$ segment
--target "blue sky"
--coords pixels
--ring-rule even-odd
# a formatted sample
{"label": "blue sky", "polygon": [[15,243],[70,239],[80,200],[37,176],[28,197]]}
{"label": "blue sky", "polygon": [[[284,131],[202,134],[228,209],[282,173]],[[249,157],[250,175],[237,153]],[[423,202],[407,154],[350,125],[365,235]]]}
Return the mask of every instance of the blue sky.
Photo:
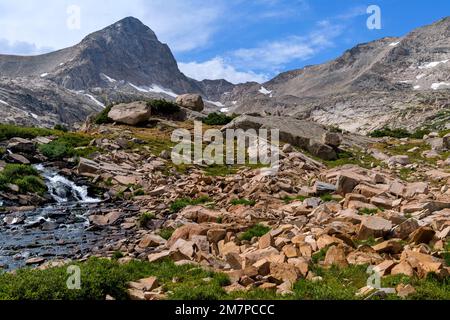
{"label": "blue sky", "polygon": [[[78,42],[87,34],[102,28],[126,16],[135,16],[155,31],[160,39],[171,47],[182,71],[193,78],[224,78],[235,83],[253,80],[263,82],[281,72],[327,61],[335,58],[358,43],[367,42],[387,36],[401,36],[416,28],[433,22],[450,14],[450,0],[411,1],[403,0],[244,0],[119,0],[20,0],[0,0],[0,52],[10,54],[37,54],[69,46]],[[382,29],[370,31],[365,24],[368,18],[367,9],[371,5],[380,6]],[[68,28],[67,20],[71,17],[67,10],[73,4],[80,8],[80,28]]]}

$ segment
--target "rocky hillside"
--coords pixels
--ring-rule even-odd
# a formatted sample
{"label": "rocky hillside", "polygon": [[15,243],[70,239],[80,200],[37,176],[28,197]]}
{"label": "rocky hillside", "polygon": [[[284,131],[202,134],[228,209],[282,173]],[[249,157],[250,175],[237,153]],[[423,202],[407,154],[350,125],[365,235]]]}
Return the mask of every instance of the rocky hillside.
{"label": "rocky hillside", "polygon": [[[283,144],[278,171],[273,175],[264,174],[266,169],[249,166],[210,166],[203,164],[176,166],[170,161],[170,136],[174,128],[193,130],[193,122],[162,119],[152,127],[105,124],[86,127],[84,132],[71,133],[6,126],[0,127],[0,199],[2,203],[0,237],[11,241],[9,234],[22,230],[33,237],[16,245],[7,245],[9,261],[0,267],[8,269],[9,263],[38,267],[46,276],[39,277],[39,288],[52,288],[46,297],[65,297],[66,282],[53,281],[52,267],[64,266],[72,260],[85,260],[93,256],[111,259],[103,262],[132,271],[133,265],[150,271],[117,288],[115,282],[100,282],[92,288],[102,286],[103,290],[86,289],[76,293],[99,299],[123,299],[127,297],[134,300],[189,299],[275,299],[449,299],[450,250],[450,136],[449,132],[431,133],[421,139],[398,139],[356,140],[347,134],[333,133],[335,144],[343,152],[339,158],[322,161],[315,160],[309,152],[288,144]],[[30,212],[35,212],[37,203],[48,203],[48,192],[30,163],[41,163],[71,180],[94,186],[102,202],[90,205],[79,231],[83,241],[83,250],[73,242],[59,241],[80,216],[72,209],[53,212],[44,219],[26,220]],[[29,282],[15,290],[27,272],[14,275],[0,275],[0,295],[12,298],[26,298]],[[318,135],[327,133],[317,124],[309,131],[300,129],[295,136],[290,127],[284,128],[294,142],[319,139]],[[88,268],[101,262],[95,259],[83,264],[88,279],[103,279],[111,268]],[[267,125],[262,120],[243,116],[229,125],[238,128]],[[370,265],[383,280],[383,289],[368,286]],[[202,269],[215,270],[208,277],[194,278]],[[48,237],[50,231],[52,242],[44,242]],[[187,272],[195,267],[199,272]],[[276,125],[277,118],[269,122]],[[220,282],[217,273],[223,274]]]}
{"label": "rocky hillside", "polygon": [[413,129],[424,124],[435,125],[442,128],[450,118],[448,101],[450,86],[449,70],[450,66],[450,17],[416,30],[401,38],[386,38],[354,47],[337,59],[324,64],[283,73],[261,86],[257,84],[238,86],[232,93],[224,97],[228,101],[227,105],[239,112],[259,111],[264,110],[272,114],[286,114],[330,125],[334,125],[350,131],[369,131],[388,124],[394,127],[406,127]]}

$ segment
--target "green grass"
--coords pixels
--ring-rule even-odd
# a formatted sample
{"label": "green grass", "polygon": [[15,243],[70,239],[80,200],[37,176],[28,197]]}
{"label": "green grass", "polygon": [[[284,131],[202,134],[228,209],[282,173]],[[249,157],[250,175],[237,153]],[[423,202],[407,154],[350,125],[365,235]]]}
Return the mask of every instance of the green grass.
{"label": "green grass", "polygon": [[90,147],[85,149],[80,149],[76,150],[76,148],[89,146],[88,145],[92,139],[91,136],[79,134],[71,133],[65,133],[57,139],[53,141],[48,144],[41,145],[39,149],[42,153],[46,157],[51,160],[61,160],[67,157],[80,156],[85,156],[98,150],[99,149]]}
{"label": "green grass", "polygon": [[362,208],[358,210],[358,214],[361,215],[373,215],[379,212],[379,209],[372,209],[366,208]]}
{"label": "green grass", "polygon": [[323,248],[317,252],[312,255],[312,262],[315,264],[317,264],[325,259],[327,253],[329,248],[329,246],[325,246],[327,247]]}
{"label": "green grass", "polygon": [[[307,196],[297,196],[295,197],[284,197],[282,200],[287,204],[288,204],[294,201],[304,201],[313,197]],[[323,202],[329,202],[334,200],[333,195],[326,193],[328,194],[321,195],[320,198]]]}
{"label": "green grass", "polygon": [[14,126],[15,125],[0,124],[0,141],[7,140],[16,137],[27,139],[32,139],[41,136],[49,136],[57,133],[57,131],[48,129],[40,128],[34,128]]}
{"label": "green grass", "polygon": [[11,164],[7,164],[4,169],[4,170],[0,172],[0,190],[7,190],[7,185],[10,184],[16,185],[20,188],[20,193],[29,193],[27,192],[42,194],[46,192],[47,188],[43,180],[40,175],[36,169],[29,165]]}
{"label": "green grass", "polygon": [[[119,300],[127,300],[127,283],[151,276],[156,276],[165,289],[173,293],[168,298],[179,300],[216,300],[226,296],[222,287],[230,282],[226,276],[201,269],[190,265],[178,266],[171,262],[151,263],[140,261],[135,261],[122,265],[114,261],[93,258],[84,263],[76,263],[81,269],[81,290],[68,290],[66,283],[68,278],[67,267],[61,267],[41,271],[26,269],[20,270],[15,274],[0,274],[0,300],[104,300],[106,295],[110,295]],[[178,278],[177,282],[171,281],[174,277]],[[208,282],[202,280],[206,278],[211,278]]]}
{"label": "green grass", "polygon": [[[420,279],[416,277],[409,277],[402,275],[388,276],[382,279],[382,287],[395,287],[400,284],[408,284],[412,285],[416,289],[416,293],[408,297],[409,300],[450,300],[450,278],[441,279],[437,278],[434,274],[430,274],[424,279]],[[391,295],[387,298],[395,300],[401,299],[395,295]]]}
{"label": "green grass", "polygon": [[309,198],[310,197],[305,196],[301,196],[291,197],[287,196],[282,199],[286,204],[288,204],[295,201],[303,201]]}
{"label": "green grass", "polygon": [[231,204],[235,206],[238,205],[251,206],[255,206],[256,202],[255,200],[241,199],[233,199],[231,202]]}
{"label": "green grass", "polygon": [[334,200],[332,195],[330,194],[325,194],[321,196],[320,197],[323,202],[330,202]]}
{"label": "green grass", "polygon": [[322,277],[323,281],[314,282],[306,280],[301,280],[296,283],[294,287],[294,298],[300,300],[355,300],[359,298],[355,295],[358,290],[366,285],[368,276],[366,272],[367,268],[366,266],[352,266],[348,268],[342,269],[334,266],[327,270],[319,268],[314,269],[314,273],[318,276]]}
{"label": "green grass", "polygon": [[316,157],[310,156],[320,162],[322,162],[330,168],[334,168],[342,166],[351,164],[360,166],[364,168],[371,168],[373,163],[376,167],[377,166],[381,165],[381,161],[374,158],[374,157],[359,150],[355,149],[351,151],[342,151],[337,154],[337,160],[332,160],[324,161]]}
{"label": "green grass", "polygon": [[377,242],[374,237],[370,237],[366,240],[354,240],[355,245],[358,246],[366,245],[369,246],[374,246],[378,243]]}
{"label": "green grass", "polygon": [[[328,269],[312,266],[311,271],[323,280],[315,282],[303,279],[296,282],[291,295],[281,296],[272,291],[265,291],[258,289],[252,289],[246,292],[234,292],[227,295],[223,287],[230,284],[228,277],[223,274],[205,270],[192,265],[176,266],[173,262],[167,261],[156,263],[149,263],[145,261],[135,261],[125,264],[120,264],[116,261],[123,256],[120,252],[116,252],[112,260],[92,258],[85,262],[71,264],[81,267],[81,290],[69,290],[66,283],[68,279],[67,266],[41,270],[24,269],[18,270],[15,274],[9,273],[0,274],[0,300],[96,300],[103,301],[107,294],[119,300],[128,300],[127,283],[152,276],[157,277],[159,283],[168,294],[168,299],[177,300],[273,300],[277,299],[294,300],[354,300],[366,298],[355,296],[359,289],[367,285],[368,274],[366,266],[351,266],[347,268],[339,268],[334,266]],[[382,279],[382,288],[392,288],[401,283],[410,284],[416,289],[417,293],[407,298],[413,300],[450,300],[450,285],[449,278],[441,280],[430,274],[426,279],[411,278],[404,276],[389,276]],[[395,295],[390,295],[385,299],[392,300],[400,299]]]}
{"label": "green grass", "polygon": [[201,197],[196,199],[186,198],[179,199],[173,202],[170,207],[170,211],[173,213],[177,213],[179,212],[188,206],[193,205],[198,205],[207,203],[213,201],[208,197]]}
{"label": "green grass", "polygon": [[259,238],[260,237],[268,233],[268,232],[272,229],[268,227],[261,224],[257,224],[249,229],[240,236],[240,240],[250,241],[255,237]]}
{"label": "green grass", "polygon": [[230,175],[236,174],[237,172],[238,171],[236,167],[225,165],[213,165],[204,169],[205,174],[208,176],[215,176],[222,177]]}
{"label": "green grass", "polygon": [[171,238],[175,230],[169,228],[165,228],[160,230],[159,234],[163,239],[168,240]]}
{"label": "green grass", "polygon": [[414,170],[410,168],[401,168],[399,172],[399,176],[403,181],[407,181],[410,177]]}

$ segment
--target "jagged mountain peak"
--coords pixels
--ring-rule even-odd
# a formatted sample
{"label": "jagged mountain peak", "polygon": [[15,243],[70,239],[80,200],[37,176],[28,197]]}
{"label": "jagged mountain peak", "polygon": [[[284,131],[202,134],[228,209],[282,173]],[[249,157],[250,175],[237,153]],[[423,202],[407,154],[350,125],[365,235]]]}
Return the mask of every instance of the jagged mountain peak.
{"label": "jagged mountain peak", "polygon": [[150,41],[159,41],[155,33],[155,32],[138,19],[133,17],[127,17],[103,29],[93,33],[85,37],[81,43],[89,42],[94,41],[98,41],[103,38],[104,39],[110,40],[128,38],[145,40]]}

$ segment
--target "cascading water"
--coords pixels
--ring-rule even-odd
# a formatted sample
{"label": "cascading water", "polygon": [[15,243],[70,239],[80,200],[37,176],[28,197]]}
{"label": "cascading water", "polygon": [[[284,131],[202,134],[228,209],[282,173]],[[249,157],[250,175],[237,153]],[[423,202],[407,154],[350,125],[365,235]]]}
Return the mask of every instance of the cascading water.
{"label": "cascading water", "polygon": [[104,207],[99,199],[89,197],[87,187],[78,185],[49,168],[39,165],[34,166],[44,178],[50,194],[56,203],[48,206],[27,211],[10,212],[6,214],[0,213],[0,269],[13,270],[25,266],[27,259],[33,257],[43,257],[47,260],[58,259],[76,259],[81,258],[92,249],[98,246],[114,237],[120,237],[121,232],[110,234],[108,230],[89,231],[89,216]]}
{"label": "cascading water", "polygon": [[36,165],[35,168],[40,171],[44,178],[45,178],[47,187],[49,192],[55,201],[59,203],[75,202],[90,203],[96,203],[100,201],[100,200],[94,198],[88,197],[88,188],[85,186],[79,186],[75,184],[75,183],[60,175],[56,172],[47,168],[42,165]]}

